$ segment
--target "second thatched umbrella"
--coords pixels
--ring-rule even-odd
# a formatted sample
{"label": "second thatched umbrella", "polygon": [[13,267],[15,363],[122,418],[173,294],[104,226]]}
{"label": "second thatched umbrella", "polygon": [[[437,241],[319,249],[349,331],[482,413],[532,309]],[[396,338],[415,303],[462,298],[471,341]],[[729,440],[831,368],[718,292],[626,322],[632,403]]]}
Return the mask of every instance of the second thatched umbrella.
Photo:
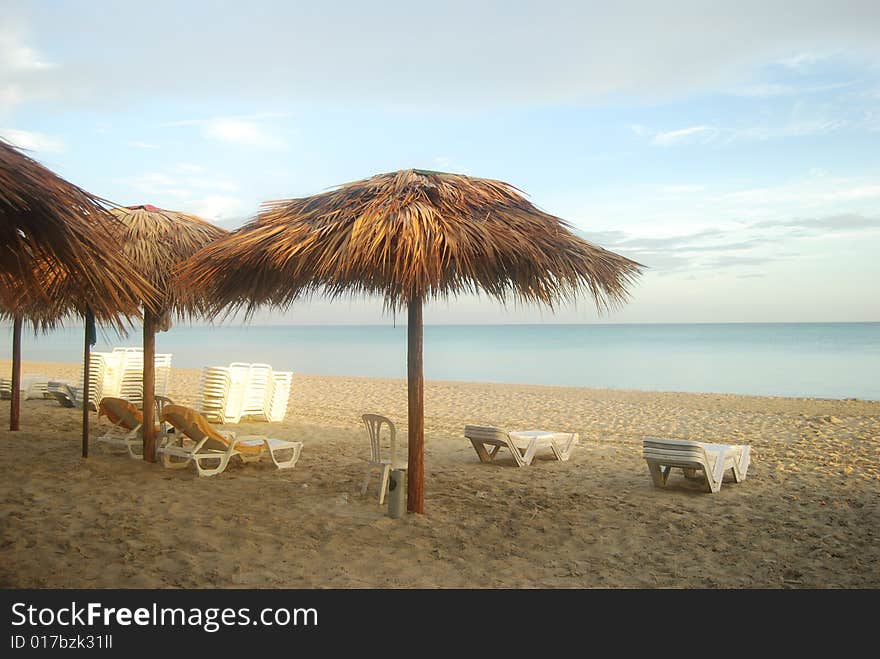
{"label": "second thatched umbrella", "polygon": [[176,288],[172,279],[172,272],[175,266],[212,242],[229,233],[194,215],[166,210],[150,205],[110,209],[123,226],[122,253],[135,267],[161,294],[156,303],[144,302],[143,343],[143,459],[152,463],[155,459],[155,438],[153,409],[155,392],[155,333],[170,328],[170,313],[191,313],[199,307],[193,296],[184,295]]}
{"label": "second thatched umbrella", "polygon": [[322,291],[333,298],[346,293],[382,295],[388,309],[408,308],[408,510],[423,513],[423,453],[424,431],[422,345],[422,301],[481,291],[497,299],[553,304],[574,299],[582,289],[588,291],[600,308],[625,301],[627,287],[640,272],[641,265],[576,237],[562,220],[537,209],[508,184],[498,181],[423,170],[401,170],[340,186],[336,190],[306,198],[267,203],[257,219],[205,249],[180,269],[181,282],[198,290],[214,303],[216,314],[224,308],[253,310],[265,303],[286,307],[300,296]]}

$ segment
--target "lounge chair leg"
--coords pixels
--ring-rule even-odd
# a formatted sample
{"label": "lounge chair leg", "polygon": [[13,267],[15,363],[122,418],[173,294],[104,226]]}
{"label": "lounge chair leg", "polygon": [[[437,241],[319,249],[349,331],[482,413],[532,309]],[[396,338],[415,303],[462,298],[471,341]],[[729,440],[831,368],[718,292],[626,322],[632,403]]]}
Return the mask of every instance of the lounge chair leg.
{"label": "lounge chair leg", "polygon": [[173,460],[171,456],[170,456],[165,453],[161,453],[162,457],[161,458],[163,466],[170,469],[181,469],[186,468],[190,459],[188,458],[183,458],[178,461]]}
{"label": "lounge chair leg", "polygon": [[[200,477],[208,477],[213,476],[225,470],[228,460],[227,456],[214,457],[213,456],[205,458],[194,457],[193,460],[196,466],[197,472]],[[202,467],[201,460],[219,460],[219,464],[213,468]]]}
{"label": "lounge chair leg", "polygon": [[522,467],[525,466],[529,466],[532,462],[536,453],[537,449],[537,438],[531,440],[528,446],[523,454],[521,455],[521,459],[517,460],[518,466]]}
{"label": "lounge chair leg", "polygon": [[655,462],[647,462],[654,486],[660,488],[665,487],[669,473],[669,467],[661,467],[661,465]]}
{"label": "lounge chair leg", "polygon": [[565,461],[569,460],[573,446],[579,441],[579,437],[578,433],[571,433],[568,440],[563,447],[555,438],[551,442],[551,448],[558,461]]}
{"label": "lounge chair leg", "polygon": [[[299,458],[303,444],[300,443],[288,448],[278,449],[277,451],[270,451],[270,456],[278,469],[286,469],[293,468],[296,464]],[[291,455],[289,459],[285,461],[281,461],[276,458],[276,452],[279,451],[291,450]]]}
{"label": "lounge chair leg", "polygon": [[750,463],[750,446],[743,446],[741,450],[742,452],[738,461],[735,462],[733,469],[734,478],[736,482],[743,482],[747,477],[748,470]]}
{"label": "lounge chair leg", "polygon": [[500,447],[495,447],[491,454],[487,452],[483,443],[478,440],[470,439],[471,442],[481,462],[490,462],[494,459],[495,455]]}

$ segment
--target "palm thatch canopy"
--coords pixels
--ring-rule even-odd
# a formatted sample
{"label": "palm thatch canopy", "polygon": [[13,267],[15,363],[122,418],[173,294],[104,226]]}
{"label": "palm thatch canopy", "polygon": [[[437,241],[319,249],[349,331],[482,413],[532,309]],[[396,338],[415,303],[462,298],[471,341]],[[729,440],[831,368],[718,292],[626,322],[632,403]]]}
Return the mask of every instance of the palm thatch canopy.
{"label": "palm thatch canopy", "polygon": [[401,308],[414,298],[426,299],[480,291],[500,300],[510,299],[551,305],[573,299],[580,290],[587,289],[601,308],[625,301],[627,287],[640,272],[640,264],[576,237],[563,220],[539,210],[507,182],[420,170],[400,170],[347,184],[329,192],[305,198],[267,202],[255,220],[208,247],[179,271],[183,282],[202,292],[215,303],[215,311],[227,305],[253,312],[260,304],[288,305],[301,295],[320,290],[331,297],[346,293],[382,295],[388,307]]}
{"label": "palm thatch canopy", "polygon": [[158,316],[171,309],[189,308],[197,300],[191,296],[181,295],[179,290],[175,288],[172,276],[173,269],[181,262],[212,242],[227,235],[227,231],[213,225],[194,215],[162,209],[151,205],[140,205],[109,210],[122,226],[121,242],[123,254],[161,294],[155,303],[146,305]]}
{"label": "palm thatch canopy", "polygon": [[330,192],[310,197],[266,203],[255,220],[198,253],[179,269],[180,282],[207,296],[217,314],[227,306],[230,312],[244,308],[249,316],[263,303],[286,307],[299,297],[320,291],[333,297],[345,294],[379,294],[390,309],[407,307],[408,450],[407,507],[411,512],[423,513],[424,394],[422,355],[422,304],[425,299],[454,296],[463,292],[483,292],[497,299],[554,304],[575,299],[580,290],[588,290],[601,309],[624,302],[628,286],[639,275],[642,265],[576,237],[563,220],[539,210],[507,182],[422,170],[402,170],[343,185]]}
{"label": "palm thatch canopy", "polygon": [[[138,312],[139,301],[155,299],[156,290],[134,270],[120,252],[116,224],[107,211],[110,204],[66,181],[0,139],[0,304],[12,313],[19,307],[26,312],[29,298],[33,304],[43,300],[48,305],[58,303],[52,296],[65,292],[68,301],[82,311],[87,303],[98,316],[108,319],[121,315],[132,315]],[[53,284],[46,288],[47,271]]]}
{"label": "palm thatch canopy", "polygon": [[[97,324],[111,328],[119,335],[126,335],[135,319],[140,319],[140,298],[131,292],[122,307],[114,308],[93,299],[102,297],[100,290],[85,295],[81,283],[59,266],[51,266],[45,261],[38,265],[33,279],[40,283],[37,289],[30,287],[20,280],[12,280],[0,298],[0,318],[21,317],[33,326],[35,331],[48,332],[63,326],[66,322],[86,313],[86,308],[91,311]],[[158,292],[142,279],[143,285],[142,294],[150,295],[153,300],[157,299]]]}

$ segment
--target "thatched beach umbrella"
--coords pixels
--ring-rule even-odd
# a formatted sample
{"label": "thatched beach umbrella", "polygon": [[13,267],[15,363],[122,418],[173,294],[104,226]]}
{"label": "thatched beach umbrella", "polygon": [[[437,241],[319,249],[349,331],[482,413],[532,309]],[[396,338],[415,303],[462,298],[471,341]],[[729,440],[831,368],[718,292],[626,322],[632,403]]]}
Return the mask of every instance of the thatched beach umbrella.
{"label": "thatched beach umbrella", "polygon": [[[18,430],[20,383],[20,335],[23,317],[42,322],[61,309],[77,309],[89,321],[96,316],[112,323],[121,323],[120,318],[137,313],[139,299],[152,299],[157,292],[138,275],[120,253],[115,221],[107,212],[109,203],[68,182],[0,139],[0,308],[16,319],[13,331],[13,386],[11,427]],[[83,406],[83,456],[88,453],[88,408]],[[87,363],[89,345],[87,340],[84,357]]]}
{"label": "thatched beach umbrella", "polygon": [[154,302],[145,301],[143,317],[143,433],[144,461],[155,462],[154,400],[155,392],[155,333],[170,327],[172,311],[181,314],[198,310],[198,301],[192,296],[183,294],[175,286],[171,276],[174,267],[213,241],[226,236],[228,232],[194,215],[162,209],[151,205],[141,205],[110,209],[123,228],[122,253],[135,267],[161,294]]}
{"label": "thatched beach umbrella", "polygon": [[[10,430],[19,430],[20,371],[21,359],[21,330],[25,323],[32,325],[35,334],[41,332],[45,334],[62,326],[68,320],[81,316],[85,319],[84,374],[89,372],[90,348],[96,337],[96,324],[112,328],[117,334],[124,335],[133,317],[139,315],[139,299],[132,295],[125,308],[120,308],[113,312],[108,310],[105,305],[96,305],[96,313],[81,296],[80,286],[72,278],[57,267],[51,268],[44,263],[37,275],[40,285],[39,292],[29,288],[21,282],[15,280],[4,286],[5,294],[0,303],[0,318],[13,320],[13,387],[15,391],[12,402],[14,413],[10,413]],[[88,456],[88,414],[83,415],[83,458]],[[85,377],[83,395],[86,402],[89,397],[89,381]],[[146,282],[142,282],[142,294],[146,295],[152,290]]]}
{"label": "thatched beach umbrella", "polygon": [[626,300],[626,288],[640,272],[640,264],[579,239],[569,230],[565,222],[534,207],[510,185],[499,181],[421,170],[402,170],[351,183],[312,197],[266,203],[256,219],[201,252],[181,268],[180,279],[215,302],[215,314],[228,305],[230,310],[245,309],[250,316],[260,304],[287,306],[302,295],[322,292],[332,297],[348,294],[381,294],[388,309],[408,308],[408,510],[423,513],[423,438],[422,301],[481,291],[499,300],[538,302],[548,305],[574,300],[581,289],[589,292],[600,309]]}

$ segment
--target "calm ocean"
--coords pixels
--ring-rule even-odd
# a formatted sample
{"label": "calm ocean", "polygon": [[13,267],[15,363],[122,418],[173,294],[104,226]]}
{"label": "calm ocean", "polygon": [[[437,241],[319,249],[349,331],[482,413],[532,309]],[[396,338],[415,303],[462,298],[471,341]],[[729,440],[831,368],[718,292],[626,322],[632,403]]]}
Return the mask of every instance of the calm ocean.
{"label": "calm ocean", "polygon": [[[439,325],[425,327],[424,356],[426,379],[436,379],[671,391],[716,392],[807,397],[880,399],[880,323],[738,324],[500,325],[449,326]],[[402,378],[406,376],[406,326],[381,326],[179,326],[157,336],[157,352],[173,353],[173,366],[197,368],[236,361],[269,363],[275,369],[302,373]],[[27,332],[23,340],[23,360],[75,362],[81,359],[82,328],[67,328],[43,336]],[[124,339],[99,335],[95,351],[107,351],[119,345],[140,345],[138,332]],[[11,330],[4,325],[0,339],[0,355],[8,359],[11,352]]]}

